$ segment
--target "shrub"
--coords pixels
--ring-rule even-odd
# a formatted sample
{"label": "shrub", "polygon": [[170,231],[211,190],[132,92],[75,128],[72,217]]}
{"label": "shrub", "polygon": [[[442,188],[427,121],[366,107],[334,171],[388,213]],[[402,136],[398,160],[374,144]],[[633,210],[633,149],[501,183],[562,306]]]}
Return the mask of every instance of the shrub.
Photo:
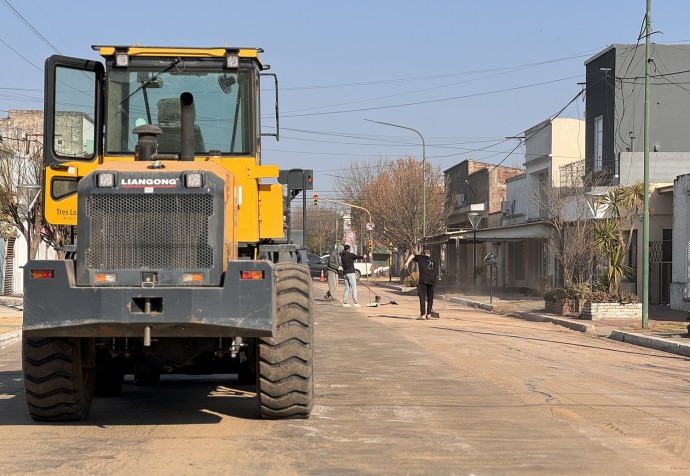
{"label": "shrub", "polygon": [[589,296],[591,294],[591,290],[588,283],[572,283],[566,286],[566,291],[567,290],[571,299],[586,300]]}
{"label": "shrub", "polygon": [[630,292],[626,292],[621,294],[618,300],[620,304],[635,304],[640,303],[640,301],[638,297],[635,293]]}
{"label": "shrub", "polygon": [[576,300],[586,300],[590,293],[590,291],[586,283],[571,283],[564,287],[548,288],[544,291],[543,296],[545,301],[554,302],[567,299]]}
{"label": "shrub", "polygon": [[601,303],[607,303],[618,302],[619,298],[614,294],[612,294],[606,291],[600,290],[596,290],[590,293],[589,300],[590,302]]}
{"label": "shrub", "polygon": [[558,287],[556,288],[548,288],[544,291],[543,296],[544,300],[550,302],[554,302],[566,299],[566,292],[565,288]]}
{"label": "shrub", "polygon": [[620,304],[636,304],[640,302],[639,297],[635,294],[630,292],[626,292],[619,295],[613,294],[606,291],[593,291],[589,297],[589,301],[597,303],[612,303],[616,302]]}

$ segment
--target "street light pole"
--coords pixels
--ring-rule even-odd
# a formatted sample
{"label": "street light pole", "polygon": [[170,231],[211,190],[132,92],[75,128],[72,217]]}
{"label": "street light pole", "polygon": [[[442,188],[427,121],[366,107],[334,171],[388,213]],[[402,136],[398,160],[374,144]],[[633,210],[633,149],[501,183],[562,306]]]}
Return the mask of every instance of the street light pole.
{"label": "street light pole", "polygon": [[473,229],[473,292],[477,293],[476,292],[477,270],[477,266],[476,243],[477,245],[476,237],[476,233],[477,229],[482,217],[479,213],[475,212],[469,212],[467,216]]}
{"label": "street light pole", "polygon": [[32,226],[31,211],[41,190],[40,186],[36,184],[18,184],[17,188],[23,200],[23,206],[25,207],[27,232],[27,265],[31,258],[31,230]]}
{"label": "street light pole", "polygon": [[426,236],[426,183],[425,164],[426,160],[425,147],[425,142],[424,138],[420,132],[413,128],[401,125],[380,121],[365,119],[366,121],[400,128],[409,130],[414,132],[419,135],[422,142],[423,153],[422,160],[422,190],[423,200],[422,212],[423,228],[422,232],[423,236]]}

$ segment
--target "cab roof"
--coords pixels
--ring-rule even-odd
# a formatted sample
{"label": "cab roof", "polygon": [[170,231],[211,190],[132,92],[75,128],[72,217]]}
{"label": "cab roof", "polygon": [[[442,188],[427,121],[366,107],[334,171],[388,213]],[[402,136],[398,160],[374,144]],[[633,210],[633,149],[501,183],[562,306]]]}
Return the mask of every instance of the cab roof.
{"label": "cab roof", "polygon": [[160,46],[122,45],[92,45],[92,49],[97,50],[102,57],[110,57],[116,54],[114,53],[126,52],[128,56],[175,57],[225,57],[229,55],[236,55],[242,58],[250,58],[256,60],[261,69],[268,69],[268,65],[264,65],[260,59],[259,54],[264,52],[263,48],[249,47],[182,47]]}

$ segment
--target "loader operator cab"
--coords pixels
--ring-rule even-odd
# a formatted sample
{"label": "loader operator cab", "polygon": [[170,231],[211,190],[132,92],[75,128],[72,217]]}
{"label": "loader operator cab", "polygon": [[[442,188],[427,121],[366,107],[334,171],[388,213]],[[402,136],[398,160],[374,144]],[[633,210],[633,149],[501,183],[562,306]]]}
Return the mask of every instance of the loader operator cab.
{"label": "loader operator cab", "polygon": [[[174,50],[162,48],[158,56],[155,51],[138,56],[135,48],[95,47],[104,56],[107,76],[99,63],[62,57],[52,57],[47,62],[60,63],[55,70],[55,82],[48,85],[48,93],[54,96],[55,109],[51,118],[54,126],[54,162],[64,159],[92,159],[101,147],[102,156],[133,155],[137,141],[132,129],[143,124],[157,125],[163,131],[160,138],[161,152],[179,152],[180,109],[179,100],[181,94],[187,92],[193,94],[196,111],[194,154],[234,155],[244,156],[257,154],[259,139],[259,71],[263,67],[257,58],[238,57],[235,51],[226,51],[220,56],[188,58],[174,55]],[[106,139],[101,145],[95,132],[100,118],[101,113]],[[100,87],[103,92],[104,104],[100,105]],[[75,134],[77,128],[81,129],[78,139]]]}
{"label": "loader operator cab", "polygon": [[[242,159],[242,165],[223,165],[231,171],[234,166],[245,176],[256,176],[247,173],[246,167],[261,166],[261,135],[278,136],[277,83],[276,78],[276,133],[262,133],[260,122],[260,78],[269,67],[260,61],[260,48],[189,48],[122,46],[92,46],[104,58],[103,62],[54,55],[46,60],[45,150],[43,163],[47,166],[45,206],[46,218],[53,224],[76,225],[76,195],[79,179],[103,164],[113,161],[137,160],[137,144],[139,137],[133,130],[146,124],[159,128],[157,152],[163,155],[163,160],[209,160]],[[182,136],[181,99],[182,95],[192,95],[194,108],[193,136],[189,154],[182,158]],[[270,171],[269,176],[277,176],[277,172]]]}
{"label": "loader operator cab", "polygon": [[254,116],[255,86],[257,76],[252,68],[231,72],[225,71],[222,66],[224,58],[209,60],[192,60],[176,58],[155,58],[134,56],[129,58],[127,67],[116,67],[114,58],[105,61],[109,72],[105,87],[106,135],[105,154],[132,154],[138,138],[131,132],[138,123],[158,125],[162,131],[159,141],[159,151],[165,153],[180,152],[180,94],[187,92],[193,95],[196,112],[194,152],[199,155],[214,151],[214,155],[253,155],[257,134]]}

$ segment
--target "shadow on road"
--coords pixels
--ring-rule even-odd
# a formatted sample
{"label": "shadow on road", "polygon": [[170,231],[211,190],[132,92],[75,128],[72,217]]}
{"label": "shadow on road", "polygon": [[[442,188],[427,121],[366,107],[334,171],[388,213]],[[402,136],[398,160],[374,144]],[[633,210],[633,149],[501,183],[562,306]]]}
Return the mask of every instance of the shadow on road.
{"label": "shadow on road", "polygon": [[[234,376],[201,376],[168,375],[162,376],[159,385],[149,387],[135,386],[130,375],[126,377],[121,396],[106,398],[94,398],[89,415],[85,421],[57,423],[61,425],[80,426],[159,425],[214,424],[225,418],[231,418],[255,420],[260,418],[256,399],[255,386],[238,385]],[[34,422],[27,412],[21,370],[10,372],[0,372],[0,426],[13,425],[29,425],[46,424]]]}

